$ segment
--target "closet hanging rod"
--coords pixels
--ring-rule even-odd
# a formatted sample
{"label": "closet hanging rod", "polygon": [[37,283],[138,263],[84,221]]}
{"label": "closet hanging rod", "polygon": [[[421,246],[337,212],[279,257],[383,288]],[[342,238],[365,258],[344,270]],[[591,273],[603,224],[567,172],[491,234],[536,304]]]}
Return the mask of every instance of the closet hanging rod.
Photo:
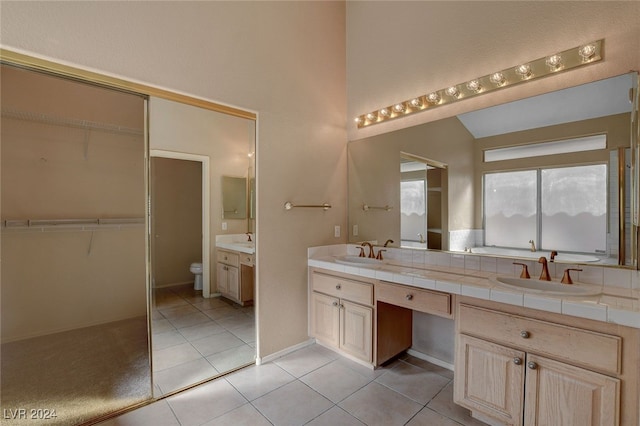
{"label": "closet hanging rod", "polygon": [[293,208],[321,208],[326,211],[327,210],[332,207],[330,204],[326,203],[319,205],[295,205],[288,201],[284,204],[285,211],[286,210],[290,210]]}
{"label": "closet hanging rod", "polygon": [[96,122],[88,120],[58,117],[50,115],[2,108],[2,117],[53,125],[63,126],[88,130],[94,130],[115,133],[127,134],[137,136],[143,136],[144,133],[142,129],[137,129],[113,124]]}
{"label": "closet hanging rod", "polygon": [[144,224],[145,220],[142,218],[116,218],[64,219],[41,219],[9,220],[3,220],[2,225],[7,228],[30,227],[57,226],[75,226],[98,225],[117,225],[140,224]]}
{"label": "closet hanging rod", "polygon": [[388,205],[382,206],[370,206],[366,204],[363,204],[363,207],[362,207],[364,211],[373,210],[382,210],[389,211],[393,209],[393,207]]}

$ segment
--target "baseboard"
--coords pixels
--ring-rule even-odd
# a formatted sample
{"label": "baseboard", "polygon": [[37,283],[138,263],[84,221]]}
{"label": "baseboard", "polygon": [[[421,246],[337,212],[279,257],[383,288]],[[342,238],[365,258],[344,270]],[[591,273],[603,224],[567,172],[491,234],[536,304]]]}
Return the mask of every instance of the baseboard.
{"label": "baseboard", "polygon": [[259,365],[267,363],[281,357],[289,354],[295,351],[311,345],[311,344],[315,343],[315,339],[309,339],[308,341],[302,342],[298,344],[284,349],[264,357],[258,357],[256,360],[256,364]]}
{"label": "baseboard", "polygon": [[454,365],[447,362],[417,351],[413,349],[408,349],[407,352],[408,354],[420,359],[431,363],[449,370],[454,372]]}
{"label": "baseboard", "polygon": [[194,283],[194,281],[188,281],[186,282],[182,282],[165,284],[161,285],[156,285],[153,287],[154,289],[171,287],[180,286],[189,284],[193,285]]}

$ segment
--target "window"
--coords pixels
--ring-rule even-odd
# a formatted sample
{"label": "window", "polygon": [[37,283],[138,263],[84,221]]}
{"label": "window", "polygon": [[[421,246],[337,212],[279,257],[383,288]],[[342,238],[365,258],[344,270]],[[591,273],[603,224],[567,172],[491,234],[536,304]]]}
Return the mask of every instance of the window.
{"label": "window", "polygon": [[486,174],[484,180],[485,244],[504,247],[527,248],[529,240],[534,240],[540,249],[592,253],[605,251],[607,234],[607,166],[603,164],[594,165],[494,173]]}
{"label": "window", "polygon": [[603,149],[607,148],[607,142],[605,133],[600,135],[596,135],[556,141],[501,148],[488,149],[484,151],[484,161],[488,162],[526,158],[549,155],[580,152]]}
{"label": "window", "polygon": [[425,195],[426,179],[420,179],[418,180],[405,180],[401,181],[401,239],[408,241],[419,241],[418,233],[426,239],[426,199]]}

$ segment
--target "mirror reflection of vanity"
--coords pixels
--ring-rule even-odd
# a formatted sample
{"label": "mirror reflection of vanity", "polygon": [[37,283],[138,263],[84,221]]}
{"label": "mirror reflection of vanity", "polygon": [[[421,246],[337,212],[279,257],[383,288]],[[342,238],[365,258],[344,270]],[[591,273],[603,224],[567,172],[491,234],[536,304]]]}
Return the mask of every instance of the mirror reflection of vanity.
{"label": "mirror reflection of vanity", "polygon": [[222,194],[223,210],[222,217],[225,219],[247,219],[247,177],[242,177],[222,176]]}
{"label": "mirror reflection of vanity", "polygon": [[[395,240],[393,245],[416,248],[433,248],[427,243],[420,244],[420,237],[408,235],[403,228],[401,186],[405,180],[399,166],[403,158],[434,159],[446,166],[447,178],[438,188],[446,189],[447,196],[443,198],[440,249],[451,251],[467,251],[519,257],[531,253],[536,257],[557,249],[569,262],[632,265],[636,256],[630,209],[633,202],[631,186],[631,109],[629,90],[637,85],[638,76],[636,72],[620,76],[383,134],[348,142],[349,216],[349,242]],[[528,171],[530,183],[522,184],[522,176],[517,175],[518,183],[530,189],[530,197],[519,187],[508,184],[508,173]],[[507,206],[497,222],[489,209],[500,201]],[[393,207],[385,210],[363,210],[363,205]],[[504,183],[500,186],[490,186],[491,180]],[[583,236],[597,241],[590,244]],[[582,222],[584,227],[571,227]]]}

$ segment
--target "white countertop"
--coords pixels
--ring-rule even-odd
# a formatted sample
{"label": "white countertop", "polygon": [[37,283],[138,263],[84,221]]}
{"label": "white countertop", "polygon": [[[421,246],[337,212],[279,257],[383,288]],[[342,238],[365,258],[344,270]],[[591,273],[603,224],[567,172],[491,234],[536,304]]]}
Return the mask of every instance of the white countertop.
{"label": "white countertop", "polygon": [[411,286],[519,306],[633,327],[640,328],[640,290],[611,286],[602,286],[602,294],[597,296],[579,297],[557,296],[526,292],[500,286],[490,280],[502,274],[477,270],[433,265],[407,266],[401,261],[389,260],[374,267],[359,267],[337,263],[336,259],[345,253],[333,253],[329,255],[323,250],[315,250],[315,255],[310,248],[310,256],[308,260],[308,266],[364,277]]}
{"label": "white countertop", "polygon": [[219,248],[235,251],[250,254],[255,254],[255,244],[248,242],[216,242],[216,247]]}

